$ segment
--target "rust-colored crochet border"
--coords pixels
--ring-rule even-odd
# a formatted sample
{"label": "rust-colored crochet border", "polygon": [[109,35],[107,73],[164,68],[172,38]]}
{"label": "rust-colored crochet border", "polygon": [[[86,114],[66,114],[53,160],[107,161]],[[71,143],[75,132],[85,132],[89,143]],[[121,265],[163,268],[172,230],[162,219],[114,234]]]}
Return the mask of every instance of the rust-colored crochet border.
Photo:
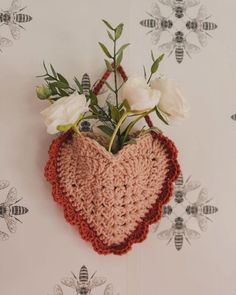
{"label": "rust-colored crochet border", "polygon": [[[49,159],[45,168],[45,176],[52,186],[52,193],[54,200],[64,208],[64,215],[66,220],[72,225],[76,226],[82,238],[91,243],[95,251],[101,254],[112,254],[121,255],[127,253],[131,248],[134,243],[139,243],[146,239],[148,231],[150,225],[158,221],[162,215],[162,208],[171,198],[173,191],[173,183],[179,175],[180,171],[179,165],[177,159],[177,150],[173,142],[163,135],[158,133],[153,132],[153,138],[159,140],[164,145],[165,145],[169,160],[169,172],[163,185],[162,192],[157,198],[156,202],[143,219],[143,220],[134,231],[122,244],[110,246],[105,245],[99,238],[96,233],[79,214],[75,210],[61,190],[57,177],[57,157],[61,144],[71,137],[71,133],[69,132],[60,136],[52,142],[49,151]],[[119,71],[123,79],[126,80],[126,76],[122,68],[120,66]],[[101,88],[103,83],[101,82],[95,88],[94,90],[97,94]],[[150,127],[152,126],[152,122],[148,116],[145,119]],[[108,78],[110,73],[106,72],[103,77],[104,80]]]}

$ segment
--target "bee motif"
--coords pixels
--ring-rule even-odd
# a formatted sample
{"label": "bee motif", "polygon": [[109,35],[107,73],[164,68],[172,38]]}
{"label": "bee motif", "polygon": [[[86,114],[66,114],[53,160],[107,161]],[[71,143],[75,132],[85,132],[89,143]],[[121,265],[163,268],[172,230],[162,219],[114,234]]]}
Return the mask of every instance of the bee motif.
{"label": "bee motif", "polygon": [[[72,277],[61,279],[61,283],[66,286],[72,288],[76,290],[76,295],[87,295],[91,294],[91,290],[96,287],[100,286],[106,282],[106,279],[102,277],[95,277],[95,272],[89,279],[88,270],[86,266],[82,266],[80,270],[79,277],[78,279],[74,273],[72,273]],[[59,293],[55,295],[60,295],[60,293]]]}
{"label": "bee motif", "polygon": [[152,30],[148,32],[148,34],[151,33],[152,42],[154,45],[158,43],[160,39],[162,32],[166,31],[172,28],[173,24],[174,23],[170,20],[162,16],[160,9],[157,3],[153,3],[151,7],[151,13],[147,13],[151,18],[140,21],[140,24],[145,27],[151,28]]}
{"label": "bee motif", "polygon": [[[8,187],[9,186],[9,182],[6,180],[0,180],[0,190],[2,190]],[[0,240],[3,241],[7,240],[9,237],[9,235],[4,232],[0,231]]]}
{"label": "bee motif", "polygon": [[0,217],[4,219],[8,228],[11,233],[14,233],[16,230],[16,225],[17,221],[22,222],[15,216],[26,214],[28,211],[28,209],[22,206],[14,205],[17,203],[20,201],[21,201],[21,199],[17,200],[17,192],[15,188],[11,188],[8,193],[5,202],[0,204]]}
{"label": "bee motif", "polygon": [[[103,294],[106,295],[114,295],[113,288],[112,284],[108,284],[105,288],[105,289]],[[60,285],[56,285],[54,288],[53,294],[56,295],[64,295],[63,291]]]}
{"label": "bee motif", "polygon": [[92,127],[90,122],[85,120],[86,121],[82,121],[80,124],[79,128],[81,132],[92,132]]}
{"label": "bee motif", "polygon": [[108,284],[105,289],[103,294],[106,295],[114,295],[113,286],[112,284]]}
{"label": "bee motif", "polygon": [[13,0],[9,10],[0,13],[0,23],[7,25],[9,28],[13,38],[15,39],[19,39],[20,37],[20,28],[24,29],[24,27],[19,23],[24,23],[28,22],[32,20],[32,17],[29,15],[21,13],[20,12],[24,10],[26,7],[21,8],[21,1],[19,0]]}
{"label": "bee motif", "polygon": [[190,58],[191,58],[191,54],[199,53],[200,52],[200,48],[197,46],[193,44],[188,42],[185,37],[183,32],[179,31],[177,31],[174,35],[172,41],[165,43],[159,46],[160,51],[169,53],[169,57],[175,50],[175,54],[176,60],[178,63],[182,63],[184,56],[185,51]]}
{"label": "bee motif", "polygon": [[[163,206],[162,211],[162,218],[169,216],[172,214],[173,210],[172,206],[168,205],[164,205],[166,206]],[[158,229],[160,224],[161,220],[159,221],[155,224],[153,226],[153,232],[157,232]]]}
{"label": "bee motif", "polygon": [[82,78],[82,84],[81,82],[83,89],[83,94],[86,96],[88,96],[91,88],[91,84],[89,75],[86,73],[85,73]]}
{"label": "bee motif", "polygon": [[184,223],[184,219],[181,217],[177,217],[174,221],[171,228],[163,231],[158,234],[158,238],[162,240],[168,240],[168,245],[172,240],[174,238],[175,247],[178,251],[182,249],[184,238],[190,245],[190,240],[193,239],[198,239],[201,235],[196,231],[192,229],[187,228],[186,224]]}
{"label": "bee motif", "polygon": [[64,295],[63,291],[60,285],[56,285],[54,288],[53,293],[53,295]]}
{"label": "bee motif", "polygon": [[197,35],[199,42],[203,47],[207,45],[207,36],[212,36],[206,31],[214,30],[218,27],[217,26],[216,24],[212,22],[208,22],[207,19],[211,16],[208,16],[206,8],[204,5],[200,6],[200,7],[196,18],[189,21],[186,24],[187,29],[197,34]]}
{"label": "bee motif", "polygon": [[0,52],[2,52],[1,46],[2,47],[10,47],[13,43],[10,39],[0,36]]}
{"label": "bee motif", "polygon": [[175,202],[179,204],[183,202],[185,198],[187,193],[196,189],[200,187],[200,182],[191,180],[191,175],[184,183],[184,179],[182,173],[181,173],[175,182],[174,187],[174,198]]}
{"label": "bee motif", "polygon": [[218,210],[218,208],[214,206],[208,205],[207,205],[211,200],[212,199],[208,199],[208,193],[206,189],[202,189],[199,193],[198,197],[196,202],[188,206],[187,205],[186,212],[187,214],[197,219],[198,223],[199,226],[202,231],[206,231],[207,229],[207,220],[211,220],[207,215],[213,214],[217,212]]}
{"label": "bee motif", "polygon": [[236,114],[233,114],[231,117],[232,120],[236,121]]}
{"label": "bee motif", "polygon": [[9,235],[7,233],[0,231],[0,241],[5,241],[9,239]]}
{"label": "bee motif", "polygon": [[198,5],[200,2],[200,0],[160,0],[158,1],[164,5],[168,6],[172,8],[173,13],[175,13],[175,17],[181,19],[179,18],[183,18],[185,14],[187,9]]}
{"label": "bee motif", "polygon": [[8,182],[10,181],[4,180],[0,180],[0,190],[2,190],[8,187],[10,183]]}
{"label": "bee motif", "polygon": [[[85,73],[82,78],[81,84],[83,89],[83,93],[85,96],[89,96],[91,90],[95,88],[96,86],[100,81],[101,80],[96,81],[94,85],[91,88],[91,81],[89,75],[86,73]],[[108,90],[106,86],[105,88],[105,84],[99,92],[98,95],[101,95],[107,92]]]}

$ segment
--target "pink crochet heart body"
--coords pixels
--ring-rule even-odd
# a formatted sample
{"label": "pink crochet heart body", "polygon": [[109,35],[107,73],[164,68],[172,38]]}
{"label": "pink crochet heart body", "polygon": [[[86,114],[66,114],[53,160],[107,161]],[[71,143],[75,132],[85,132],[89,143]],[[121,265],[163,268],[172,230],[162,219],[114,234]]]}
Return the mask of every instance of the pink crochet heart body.
{"label": "pink crochet heart body", "polygon": [[[155,138],[149,133],[137,139],[137,143],[125,146],[118,154],[114,155],[110,153],[96,141],[88,137],[82,136],[71,136],[58,145],[56,155],[49,164],[53,165],[56,174],[52,177],[46,172],[47,179],[54,184],[63,196],[63,204],[69,203],[75,214],[79,217],[78,222],[86,223],[86,230],[78,224],[82,236],[93,243],[94,248],[100,253],[112,253],[121,254],[129,249],[133,243],[143,240],[146,236],[149,225],[159,219],[161,215],[162,206],[170,197],[172,190],[172,184],[178,173],[178,165],[176,161],[176,151],[170,141],[161,135]],[[85,231],[89,231],[87,238]]]}

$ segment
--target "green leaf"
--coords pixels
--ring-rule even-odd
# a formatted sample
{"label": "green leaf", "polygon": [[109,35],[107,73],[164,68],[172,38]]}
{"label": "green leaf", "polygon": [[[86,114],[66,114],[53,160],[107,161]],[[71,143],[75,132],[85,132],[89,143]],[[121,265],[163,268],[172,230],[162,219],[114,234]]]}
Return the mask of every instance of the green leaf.
{"label": "green leaf", "polygon": [[114,38],[111,33],[107,30],[107,33],[109,37],[113,42],[114,40]]}
{"label": "green leaf", "polygon": [[59,89],[68,89],[69,88],[68,84],[67,84],[63,82],[57,81],[59,82],[56,82],[50,83],[51,86],[56,87]]}
{"label": "green leaf", "polygon": [[95,115],[91,115],[84,117],[83,120],[95,119],[98,117]]}
{"label": "green leaf", "polygon": [[102,22],[110,29],[114,31],[115,30],[109,22],[103,19]]}
{"label": "green leaf", "polygon": [[65,91],[59,88],[58,87],[58,91],[62,97],[67,96],[68,96],[68,93]]}
{"label": "green leaf", "polygon": [[113,129],[105,125],[101,125],[96,127],[98,128],[106,134],[111,137],[114,131]]}
{"label": "green leaf", "polygon": [[99,44],[101,48],[107,57],[112,58],[112,56],[107,48],[103,43],[99,42]]}
{"label": "green leaf", "polygon": [[43,61],[43,66],[47,74],[48,74],[48,72],[47,68],[45,64],[45,61]]}
{"label": "green leaf", "polygon": [[98,103],[97,97],[94,93],[94,92],[90,90],[89,96],[91,103],[91,105],[97,105]]}
{"label": "green leaf", "polygon": [[120,110],[124,107],[124,103],[122,102],[121,102],[118,107],[119,111]]}
{"label": "green leaf", "polygon": [[50,63],[50,67],[54,77],[55,78],[57,79],[57,75],[56,72],[51,64]]}
{"label": "green leaf", "polygon": [[90,110],[91,108],[92,113],[98,117],[98,111],[95,105],[90,105]]}
{"label": "green leaf", "polygon": [[74,77],[74,80],[79,90],[79,93],[82,94],[83,94],[83,86],[82,85],[76,77]]}
{"label": "green leaf", "polygon": [[147,78],[147,74],[145,66],[143,66],[144,77],[146,81]]}
{"label": "green leaf", "polygon": [[155,59],[152,49],[151,52],[152,61],[155,62]]}
{"label": "green leaf", "polygon": [[57,81],[57,79],[51,76],[47,76],[47,78],[45,78],[45,81]]}
{"label": "green leaf", "polygon": [[57,73],[58,79],[62,82],[69,86],[69,84],[67,80],[59,73]]}
{"label": "green leaf", "polygon": [[118,123],[120,119],[120,115],[119,111],[116,106],[111,105],[111,116],[114,121]]}
{"label": "green leaf", "polygon": [[141,132],[143,133],[139,134],[139,136],[142,136],[146,134],[147,133],[151,132],[162,133],[162,132],[159,128],[155,127],[150,127],[152,128],[147,129]]}
{"label": "green leaf", "polygon": [[130,139],[130,140],[124,143],[124,145],[133,144],[137,144],[137,141],[134,139]]}
{"label": "green leaf", "polygon": [[119,68],[117,67],[121,64],[123,57],[123,52],[122,50],[118,56],[117,55],[116,64],[116,68]]}
{"label": "green leaf", "polygon": [[124,106],[128,112],[129,110],[130,112],[130,106],[127,100],[126,99],[123,101]]}
{"label": "green leaf", "polygon": [[151,69],[151,73],[153,74],[156,73],[159,67],[159,62],[156,60],[152,65]]}
{"label": "green leaf", "polygon": [[104,83],[113,93],[114,91],[114,90],[108,82],[104,80],[101,81]]}
{"label": "green leaf", "polygon": [[161,121],[162,121],[167,125],[169,125],[168,121],[166,120],[160,112],[156,106],[155,109],[156,113],[158,117]]}
{"label": "green leaf", "polygon": [[108,71],[113,72],[113,68],[109,61],[105,59],[106,66]]}
{"label": "green leaf", "polygon": [[50,84],[48,84],[48,88],[49,87],[51,91],[53,96],[56,95],[58,95],[59,94],[55,86],[54,86]]}
{"label": "green leaf", "polygon": [[120,115],[119,113],[121,119],[121,117],[122,117],[125,112],[125,111],[126,110],[122,109],[119,111]]}
{"label": "green leaf", "polygon": [[61,132],[66,132],[73,127],[73,124],[69,124],[65,125],[61,125],[57,126],[57,130]]}
{"label": "green leaf", "polygon": [[146,113],[138,117],[129,123],[125,130],[124,130],[122,134],[123,138],[122,143],[123,144],[125,143],[132,129],[138,121],[142,119],[144,116],[145,118]]}
{"label": "green leaf", "polygon": [[36,78],[42,78],[47,77],[47,74],[43,74],[45,75],[37,75]]}
{"label": "green leaf", "polygon": [[153,64],[151,68],[151,72],[152,74],[156,73],[159,67],[160,62],[161,62],[164,57],[164,54],[163,54],[157,58]]}
{"label": "green leaf", "polygon": [[56,101],[62,97],[60,96],[56,96],[50,99],[52,101]]}
{"label": "green leaf", "polygon": [[107,122],[111,120],[109,118],[104,111],[99,110],[97,114],[98,120],[100,120],[102,122]]}
{"label": "green leaf", "polygon": [[131,43],[126,43],[128,44],[125,44],[122,46],[120,48],[117,52],[116,55],[119,55],[121,51],[122,53],[130,44]]}
{"label": "green leaf", "polygon": [[124,24],[122,23],[120,24],[119,24],[115,30],[115,40],[117,40],[121,37],[123,30]]}

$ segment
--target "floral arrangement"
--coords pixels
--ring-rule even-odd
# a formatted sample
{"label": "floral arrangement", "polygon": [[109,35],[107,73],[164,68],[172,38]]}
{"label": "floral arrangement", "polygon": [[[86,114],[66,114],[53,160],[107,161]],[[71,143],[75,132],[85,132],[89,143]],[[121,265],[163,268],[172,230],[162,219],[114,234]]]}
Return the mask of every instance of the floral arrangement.
{"label": "floral arrangement", "polygon": [[[98,43],[105,55],[106,73],[91,87],[87,73],[80,82],[75,76],[73,85],[61,74],[56,72],[53,66],[47,67],[44,63],[45,75],[39,76],[44,78],[45,84],[36,88],[38,98],[42,100],[48,100],[50,104],[46,109],[41,112],[49,134],[60,134],[53,142],[49,151],[49,160],[45,169],[46,178],[53,185],[53,198],[64,207],[65,217],[72,224],[77,226],[81,235],[85,240],[90,241],[97,252],[104,254],[123,254],[130,250],[132,245],[145,239],[150,225],[161,218],[162,207],[171,197],[174,181],[179,173],[179,166],[177,160],[177,151],[173,143],[163,135],[159,128],[153,126],[149,116],[153,112],[158,119],[168,125],[174,121],[186,117],[188,112],[187,103],[173,80],[156,77],[160,64],[164,58],[163,54],[157,57],[151,52],[152,64],[149,74],[144,66],[144,77],[132,76],[128,78],[121,65],[124,53],[129,44],[125,44],[118,47],[118,42],[123,33],[124,25],[120,23],[116,28],[103,19],[108,36],[113,46],[111,50],[104,43]],[[92,121],[98,133],[89,129],[84,132],[82,126],[88,124]],[[135,129],[137,123],[144,118],[148,124],[139,130]],[[105,103],[100,101],[100,95],[105,92],[106,98]],[[113,81],[109,82],[110,75],[113,75]],[[118,77],[122,76],[122,83]]]}

